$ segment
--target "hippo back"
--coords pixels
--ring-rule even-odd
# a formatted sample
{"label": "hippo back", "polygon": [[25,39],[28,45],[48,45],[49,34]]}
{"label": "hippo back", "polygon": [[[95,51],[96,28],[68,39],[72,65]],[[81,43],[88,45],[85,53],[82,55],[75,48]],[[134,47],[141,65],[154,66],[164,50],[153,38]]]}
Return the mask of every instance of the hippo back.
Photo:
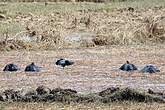
{"label": "hippo back", "polygon": [[18,71],[19,69],[17,65],[13,64],[7,64],[3,70],[4,71]]}

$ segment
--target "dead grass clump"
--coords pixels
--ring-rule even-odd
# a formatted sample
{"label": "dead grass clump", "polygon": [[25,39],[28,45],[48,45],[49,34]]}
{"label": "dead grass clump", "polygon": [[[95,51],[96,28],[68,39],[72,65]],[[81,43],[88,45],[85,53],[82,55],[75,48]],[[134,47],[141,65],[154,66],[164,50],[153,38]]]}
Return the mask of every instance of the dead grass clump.
{"label": "dead grass clump", "polygon": [[59,33],[55,31],[45,31],[41,33],[41,37],[40,41],[43,42],[47,42],[56,44],[60,43],[61,38],[59,37],[61,37]]}
{"label": "dead grass clump", "polygon": [[164,102],[163,98],[157,97],[151,95],[146,93],[147,92],[143,92],[138,90],[127,88],[123,88],[125,89],[118,89],[112,92],[112,91],[111,89],[110,93],[107,93],[103,95],[103,102],[106,103],[112,102],[115,101],[126,101],[141,102],[160,102],[164,103],[165,101]]}
{"label": "dead grass clump", "polygon": [[138,31],[135,31],[133,39],[136,40],[138,41],[136,42],[145,43],[164,43],[165,41],[165,24],[164,26],[165,21],[165,17],[161,15],[158,16],[148,17],[147,16],[144,20],[144,23],[142,24],[141,25],[137,30]]}
{"label": "dead grass clump", "polygon": [[17,46],[18,44],[17,49],[24,49],[29,50],[33,48],[33,44],[31,43],[29,43],[21,41],[17,40],[19,41],[15,41],[15,43]]}
{"label": "dead grass clump", "polygon": [[116,87],[110,87],[112,88],[107,88],[107,89],[100,92],[99,91],[99,96],[106,97],[113,94],[115,92],[120,90],[120,88]]}
{"label": "dead grass clump", "polygon": [[109,25],[111,30],[108,32],[111,32],[113,41],[117,44],[129,45],[130,44],[143,44],[164,43],[165,41],[165,27],[164,23],[165,23],[164,11],[162,8],[161,10],[153,9],[152,8],[148,10],[144,9],[131,11],[131,12],[128,10],[119,11],[120,14],[119,15],[115,14],[113,15],[118,19],[109,18],[112,20],[117,20],[113,22],[111,20],[110,23],[112,25]]}
{"label": "dead grass clump", "polygon": [[105,90],[98,93],[82,94],[78,94],[77,91],[70,89],[65,89],[59,88],[51,89],[47,87],[43,86],[39,86],[35,91],[30,91],[26,93],[22,92],[24,91],[7,90],[0,94],[0,101],[13,102],[52,102],[71,103],[99,103],[97,102],[109,103],[115,101],[119,102],[123,101],[142,102],[159,102],[163,103],[165,102],[163,98],[164,97],[160,97],[148,94],[144,92],[133,89],[127,88],[122,89],[118,88],[109,88]]}
{"label": "dead grass clump", "polygon": [[89,40],[81,40],[80,47],[95,47],[95,43],[93,41]]}
{"label": "dead grass clump", "polygon": [[6,51],[15,50],[26,49],[27,50],[32,49],[33,45],[32,47],[32,44],[26,42],[20,41],[16,40],[18,41],[10,40],[6,40],[8,41],[0,41],[0,50],[3,51],[8,50]]}
{"label": "dead grass clump", "polygon": [[100,46],[109,45],[113,44],[113,43],[110,37],[109,36],[97,35],[93,40],[94,44]]}
{"label": "dead grass clump", "polygon": [[152,40],[154,42],[161,42],[161,43],[165,42],[165,24],[164,26],[165,21],[165,17],[161,16],[162,17],[156,17],[152,19],[147,21],[146,29],[147,33],[148,39]]}
{"label": "dead grass clump", "polygon": [[1,14],[0,15],[0,20],[7,18],[6,17],[5,15]]}
{"label": "dead grass clump", "polygon": [[0,21],[3,20],[5,20],[7,18],[6,13],[7,15],[7,11],[5,10],[0,10]]}

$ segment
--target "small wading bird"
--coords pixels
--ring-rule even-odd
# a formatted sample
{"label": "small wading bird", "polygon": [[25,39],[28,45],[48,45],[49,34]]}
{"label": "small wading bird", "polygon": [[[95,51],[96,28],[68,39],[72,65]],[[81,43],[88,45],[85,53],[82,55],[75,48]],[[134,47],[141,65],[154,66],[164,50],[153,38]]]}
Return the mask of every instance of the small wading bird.
{"label": "small wading bird", "polygon": [[143,73],[153,73],[160,72],[160,71],[156,66],[149,64],[151,65],[147,65],[140,71]]}
{"label": "small wading bird", "polygon": [[17,65],[13,64],[12,62],[11,64],[7,64],[3,70],[4,71],[16,71],[20,70]]}
{"label": "small wading bird", "polygon": [[126,61],[126,63],[122,65],[119,69],[125,71],[130,71],[137,70],[137,67],[133,64],[129,63],[129,61]]}
{"label": "small wading bird", "polygon": [[74,62],[68,60],[62,59],[60,59],[56,61],[56,65],[59,65],[63,67],[63,70],[65,66],[68,66],[74,64]]}
{"label": "small wading bird", "polygon": [[26,72],[39,72],[41,67],[36,66],[33,61],[30,65],[26,66],[25,71]]}

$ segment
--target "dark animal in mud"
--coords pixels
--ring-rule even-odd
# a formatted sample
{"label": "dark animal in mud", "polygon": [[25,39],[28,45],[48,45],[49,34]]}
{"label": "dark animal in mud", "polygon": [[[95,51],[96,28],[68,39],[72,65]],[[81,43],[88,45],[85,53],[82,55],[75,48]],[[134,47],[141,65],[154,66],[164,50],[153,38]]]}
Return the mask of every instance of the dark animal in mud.
{"label": "dark animal in mud", "polygon": [[63,67],[64,68],[66,66],[73,65],[74,63],[75,62],[63,59],[60,59],[56,61],[56,65],[59,65]]}
{"label": "dark animal in mud", "polygon": [[152,65],[147,65],[140,71],[143,73],[153,73],[160,72],[160,71],[156,66]]}
{"label": "dark animal in mud", "polygon": [[3,70],[4,71],[16,71],[20,70],[17,65],[13,64],[12,62],[11,64],[7,64]]}
{"label": "dark animal in mud", "polygon": [[37,72],[41,71],[41,69],[40,71],[41,67],[35,65],[33,61],[30,65],[26,66],[25,71],[26,72]]}
{"label": "dark animal in mud", "polygon": [[137,67],[133,64],[129,63],[129,61],[126,61],[126,63],[122,65],[119,69],[125,71],[130,71],[137,70]]}

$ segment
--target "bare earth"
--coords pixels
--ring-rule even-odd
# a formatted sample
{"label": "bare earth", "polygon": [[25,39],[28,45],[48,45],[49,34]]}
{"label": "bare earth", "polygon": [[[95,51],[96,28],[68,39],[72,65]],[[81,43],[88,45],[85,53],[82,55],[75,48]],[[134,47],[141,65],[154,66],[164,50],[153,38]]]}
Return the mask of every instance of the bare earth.
{"label": "bare earth", "polygon": [[[0,91],[7,89],[14,89],[25,90],[34,89],[40,85],[44,85],[53,88],[59,87],[64,88],[68,88],[76,90],[79,92],[84,93],[97,92],[112,86],[127,87],[142,89],[146,89],[151,88],[156,91],[161,91],[165,93],[165,46],[161,45],[157,46],[136,46],[128,47],[124,46],[124,47],[120,46],[120,47],[115,46],[109,47],[85,48],[77,49],[61,49],[54,51],[19,51],[1,52],[0,57]],[[126,60],[128,60],[136,65],[139,69],[139,70],[143,68],[146,64],[152,64],[156,65],[160,69],[161,73],[151,74],[143,74],[138,71],[132,72],[123,72],[118,69]],[[66,58],[75,61],[75,65],[66,67],[64,70],[62,68],[55,65],[55,61],[60,58]],[[32,62],[33,61],[39,66],[43,67],[41,72],[37,73],[25,73],[24,69],[26,65]],[[21,71],[12,73],[4,72],[2,71],[6,63],[14,63],[21,67]]]}

